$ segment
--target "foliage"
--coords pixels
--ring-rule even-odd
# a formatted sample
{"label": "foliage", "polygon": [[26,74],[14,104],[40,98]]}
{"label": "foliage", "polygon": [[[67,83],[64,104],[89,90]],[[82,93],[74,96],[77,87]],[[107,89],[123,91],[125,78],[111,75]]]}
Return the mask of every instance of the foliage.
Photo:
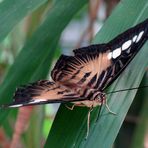
{"label": "foliage", "polygon": [[[1,48],[0,55],[4,51],[11,54],[12,58],[11,62],[3,63],[2,54],[0,57],[0,73],[2,70],[5,77],[1,76],[2,82],[0,92],[0,104],[12,102],[12,97],[16,87],[26,83],[35,81],[39,79],[46,79],[55,54],[59,54],[59,51],[57,51],[58,43],[61,33],[73,18],[75,15],[77,20],[82,18],[81,17],[80,13],[86,13],[85,4],[89,1],[85,0],[62,0],[58,1],[36,0],[4,0],[0,2],[0,27],[1,35],[0,33]],[[88,109],[76,107],[73,111],[68,110],[64,105],[61,105],[57,114],[45,145],[45,147],[52,147],[56,148],[61,147],[87,147],[85,148],[94,147],[102,147],[100,148],[112,147],[113,144],[126,115],[129,108],[135,97],[137,90],[133,90],[114,94],[107,96],[111,110],[112,110],[118,114],[115,116],[107,112],[106,108],[103,107],[98,121],[96,123],[96,119],[98,108],[94,109],[91,115],[91,124],[89,136],[85,141],[87,116]],[[148,17],[148,4],[147,0],[123,0],[118,5],[94,39],[93,43],[98,43],[107,42],[120,33]],[[146,43],[141,51],[135,58],[124,72],[107,91],[110,91],[139,86],[145,72],[145,68],[148,64],[148,61],[142,59],[147,59],[148,52]],[[39,147],[43,141],[43,121],[45,113],[44,107],[38,107],[34,109],[28,130],[22,137],[22,143],[27,147]],[[13,128],[17,115],[17,109],[12,109],[10,110],[0,110],[0,125],[2,126],[7,137],[12,137],[13,133]],[[143,125],[147,122],[146,117],[146,105],[143,105],[142,116]],[[133,143],[133,147],[138,144],[136,143],[139,135],[140,128],[137,128]],[[21,26],[25,31],[21,32],[19,28]],[[142,131],[148,128],[144,125]],[[144,135],[139,143],[143,140]],[[141,95],[142,98],[147,97]]]}
{"label": "foliage", "polygon": [[[54,121],[51,131],[48,137],[48,140],[46,144],[47,148],[50,144],[54,147],[58,147],[61,145],[64,147],[83,147],[87,148],[94,147],[99,147],[103,148],[112,147],[113,144],[126,115],[129,108],[136,94],[137,90],[132,91],[122,92],[107,96],[111,110],[112,110],[118,114],[116,116],[109,114],[107,110],[103,107],[100,118],[96,124],[96,118],[98,109],[94,109],[91,115],[91,127],[89,137],[85,141],[87,119],[87,115],[88,109],[80,108],[77,107],[72,111],[67,110],[64,106],[65,105],[61,106]],[[121,1],[95,38],[94,43],[100,43],[108,41],[120,33],[148,17],[148,1],[144,0],[140,2],[140,4],[138,0],[125,0]],[[112,86],[108,91],[118,90],[126,88],[130,88],[135,86],[139,86],[145,71],[146,65],[147,67],[148,61],[142,59],[146,59],[148,53],[147,46],[148,44],[146,44],[138,55],[120,77],[116,80]]]}

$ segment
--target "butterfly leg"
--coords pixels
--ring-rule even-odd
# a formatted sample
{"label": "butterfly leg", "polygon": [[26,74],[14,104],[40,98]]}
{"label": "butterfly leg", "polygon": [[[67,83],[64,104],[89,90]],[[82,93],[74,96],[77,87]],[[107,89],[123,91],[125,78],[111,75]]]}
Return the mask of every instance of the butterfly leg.
{"label": "butterfly leg", "polygon": [[90,123],[90,117],[91,113],[93,110],[93,106],[89,108],[87,119],[87,131],[85,139],[87,139],[88,135],[89,135]]}
{"label": "butterfly leg", "polygon": [[70,108],[69,106],[65,104],[65,107],[70,110],[73,110],[75,106],[75,104],[73,104]]}
{"label": "butterfly leg", "polygon": [[100,113],[101,113],[102,105],[105,104],[106,109],[107,107],[108,112],[114,115],[116,115],[116,113],[110,110],[109,105],[108,107],[107,99],[105,93],[100,93],[100,101],[101,99],[100,104],[99,110],[97,115],[96,122],[98,121]]}
{"label": "butterfly leg", "polygon": [[97,108],[99,108],[98,111],[97,115],[96,122],[100,119],[99,118],[101,111],[103,103],[102,105],[101,103],[100,107]]}
{"label": "butterfly leg", "polygon": [[105,103],[106,109],[107,107],[108,112],[114,115],[116,115],[116,113],[110,110],[109,105],[108,107],[107,99],[106,99]]}

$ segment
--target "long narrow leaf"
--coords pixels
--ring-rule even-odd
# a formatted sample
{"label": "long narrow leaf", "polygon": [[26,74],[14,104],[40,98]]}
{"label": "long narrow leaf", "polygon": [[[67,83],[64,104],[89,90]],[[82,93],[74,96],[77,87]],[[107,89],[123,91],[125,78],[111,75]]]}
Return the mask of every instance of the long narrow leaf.
{"label": "long narrow leaf", "polygon": [[[148,93],[147,89],[142,89],[144,90],[140,90],[140,97],[138,94],[138,99],[144,99],[142,100],[143,102],[142,107],[140,113],[138,117],[139,119],[134,134],[132,141],[131,148],[135,148],[146,147],[147,143],[148,126]],[[145,76],[143,80],[144,82],[143,81],[142,85],[147,85],[148,83],[147,76]]]}
{"label": "long narrow leaf", "polygon": [[0,40],[1,42],[12,29],[15,25],[19,23],[26,15],[30,13],[35,9],[46,2],[48,0],[2,0],[4,1],[0,1],[0,33]]}
{"label": "long narrow leaf", "polygon": [[[53,6],[51,10],[47,13],[45,21],[40,26],[30,39],[24,46],[14,63],[9,70],[9,71],[2,85],[1,84],[0,94],[0,98],[1,102],[8,102],[8,100],[12,101],[13,92],[14,92],[16,87],[19,85],[31,80],[31,81],[39,79],[44,78],[47,76],[52,59],[56,48],[57,42],[61,33],[65,27],[70,21],[75,14],[76,14],[79,9],[83,7],[87,0],[82,0],[80,3],[79,0],[61,0]],[[0,110],[0,124],[6,116],[7,111],[3,110]]]}
{"label": "long narrow leaf", "polygon": [[[73,111],[68,110],[62,105],[59,110],[56,117],[54,122],[45,147],[49,147],[48,146],[56,148],[61,147],[67,148],[71,147],[92,148],[107,148],[112,147],[114,141],[118,133],[127,112],[136,94],[136,90],[131,91],[123,92],[114,94],[107,96],[111,110],[112,110],[118,114],[116,115],[109,114],[107,110],[103,107],[100,117],[97,123],[95,121],[97,115],[98,109],[94,109],[91,115],[91,125],[89,135],[86,141],[85,139],[87,120],[87,112],[88,110],[84,108],[80,108],[76,107]],[[97,43],[107,42],[122,32],[141,21],[148,17],[148,0],[122,0],[115,10],[109,18],[99,33],[96,37],[94,42]],[[148,64],[147,56],[148,54],[148,49],[147,51],[148,44],[146,44],[140,52],[116,81],[111,87],[109,91],[117,90],[121,89],[134,87],[139,85],[141,81],[144,74],[145,68]]]}

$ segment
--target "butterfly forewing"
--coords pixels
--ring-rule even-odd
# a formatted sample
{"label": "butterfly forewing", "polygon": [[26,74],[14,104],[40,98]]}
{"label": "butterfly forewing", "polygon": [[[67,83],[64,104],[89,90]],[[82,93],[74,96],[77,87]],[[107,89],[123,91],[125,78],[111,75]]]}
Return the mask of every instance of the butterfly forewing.
{"label": "butterfly forewing", "polygon": [[108,48],[110,49],[110,53],[108,54],[108,58],[112,61],[112,65],[111,68],[108,68],[107,73],[105,80],[102,85],[102,89],[104,89],[110,85],[120,74],[126,67],[129,63],[134,57],[138,52],[146,41],[147,41],[148,37],[148,19],[145,21],[121,34],[107,44]]}
{"label": "butterfly forewing", "polygon": [[140,24],[132,28],[121,34],[117,37],[108,43],[106,44],[98,44],[89,46],[74,50],[74,56],[67,56],[63,55],[61,56],[53,70],[51,75],[54,81],[59,82],[64,85],[66,85],[70,84],[73,86],[85,88],[93,88],[99,90],[103,90],[111,84],[119,75],[133,58],[148,38],[148,18],[147,20]]}

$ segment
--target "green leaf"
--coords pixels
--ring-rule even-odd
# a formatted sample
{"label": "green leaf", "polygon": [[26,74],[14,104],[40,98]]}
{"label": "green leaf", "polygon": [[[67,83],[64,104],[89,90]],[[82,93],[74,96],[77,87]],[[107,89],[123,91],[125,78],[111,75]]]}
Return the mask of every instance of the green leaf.
{"label": "green leaf", "polygon": [[12,29],[15,25],[19,23],[24,17],[30,13],[35,9],[46,2],[48,1],[46,0],[1,0],[0,3],[0,34],[0,40],[1,42]]}
{"label": "green leaf", "polygon": [[[45,78],[47,75],[54,55],[57,43],[61,33],[66,26],[70,21],[75,14],[83,7],[87,0],[81,0],[79,3],[79,0],[60,0],[59,2],[54,4],[53,6],[46,15],[46,17],[44,21],[39,27],[29,40],[26,43],[20,53],[17,57],[13,65],[11,66],[5,79],[1,86],[0,93],[0,101],[3,102],[9,102],[7,101],[12,102],[12,97],[16,87],[27,82],[28,81],[34,81],[38,79]],[[0,123],[3,121],[6,116],[7,112],[6,110],[0,110]]]}
{"label": "green leaf", "polygon": [[[88,148],[99,148],[97,147],[106,148],[113,147],[113,143],[117,135],[122,124],[126,114],[136,94],[137,90],[132,90],[134,91],[130,91],[117,93],[107,96],[109,106],[111,110],[117,113],[117,115],[111,115],[104,106],[99,119],[96,124],[96,118],[98,110],[97,108],[92,111],[91,118],[90,131],[87,140],[85,140],[86,133],[87,119],[87,113],[88,109],[85,108],[75,107],[73,111],[69,110],[62,105],[59,110],[54,121],[51,131],[49,134],[45,147],[51,147],[56,148],[61,147],[67,148],[71,147]],[[148,17],[148,0],[141,0],[139,3],[139,0],[122,0],[109,18],[105,23],[101,30],[95,38],[94,43],[100,43],[107,42],[112,39],[119,34],[127,29],[143,20]],[[139,53],[129,65],[126,69],[113,84],[108,91],[118,90],[126,88],[137,87],[140,83],[144,74],[146,66],[148,65],[148,60],[142,60],[147,59],[148,51],[147,49],[148,43],[146,43]]]}
{"label": "green leaf", "polygon": [[[143,90],[139,90],[140,98],[138,94],[138,99],[141,99],[141,97],[143,102],[142,104],[142,108],[140,112],[140,115],[138,117],[139,121],[138,119],[139,123],[138,121],[135,132],[133,138],[131,146],[131,148],[138,148],[147,147],[145,146],[146,142],[148,129],[148,98],[147,100],[148,96],[148,92],[147,89],[141,89]],[[143,82],[141,86],[147,85],[148,84],[148,80],[146,74],[143,80]]]}

